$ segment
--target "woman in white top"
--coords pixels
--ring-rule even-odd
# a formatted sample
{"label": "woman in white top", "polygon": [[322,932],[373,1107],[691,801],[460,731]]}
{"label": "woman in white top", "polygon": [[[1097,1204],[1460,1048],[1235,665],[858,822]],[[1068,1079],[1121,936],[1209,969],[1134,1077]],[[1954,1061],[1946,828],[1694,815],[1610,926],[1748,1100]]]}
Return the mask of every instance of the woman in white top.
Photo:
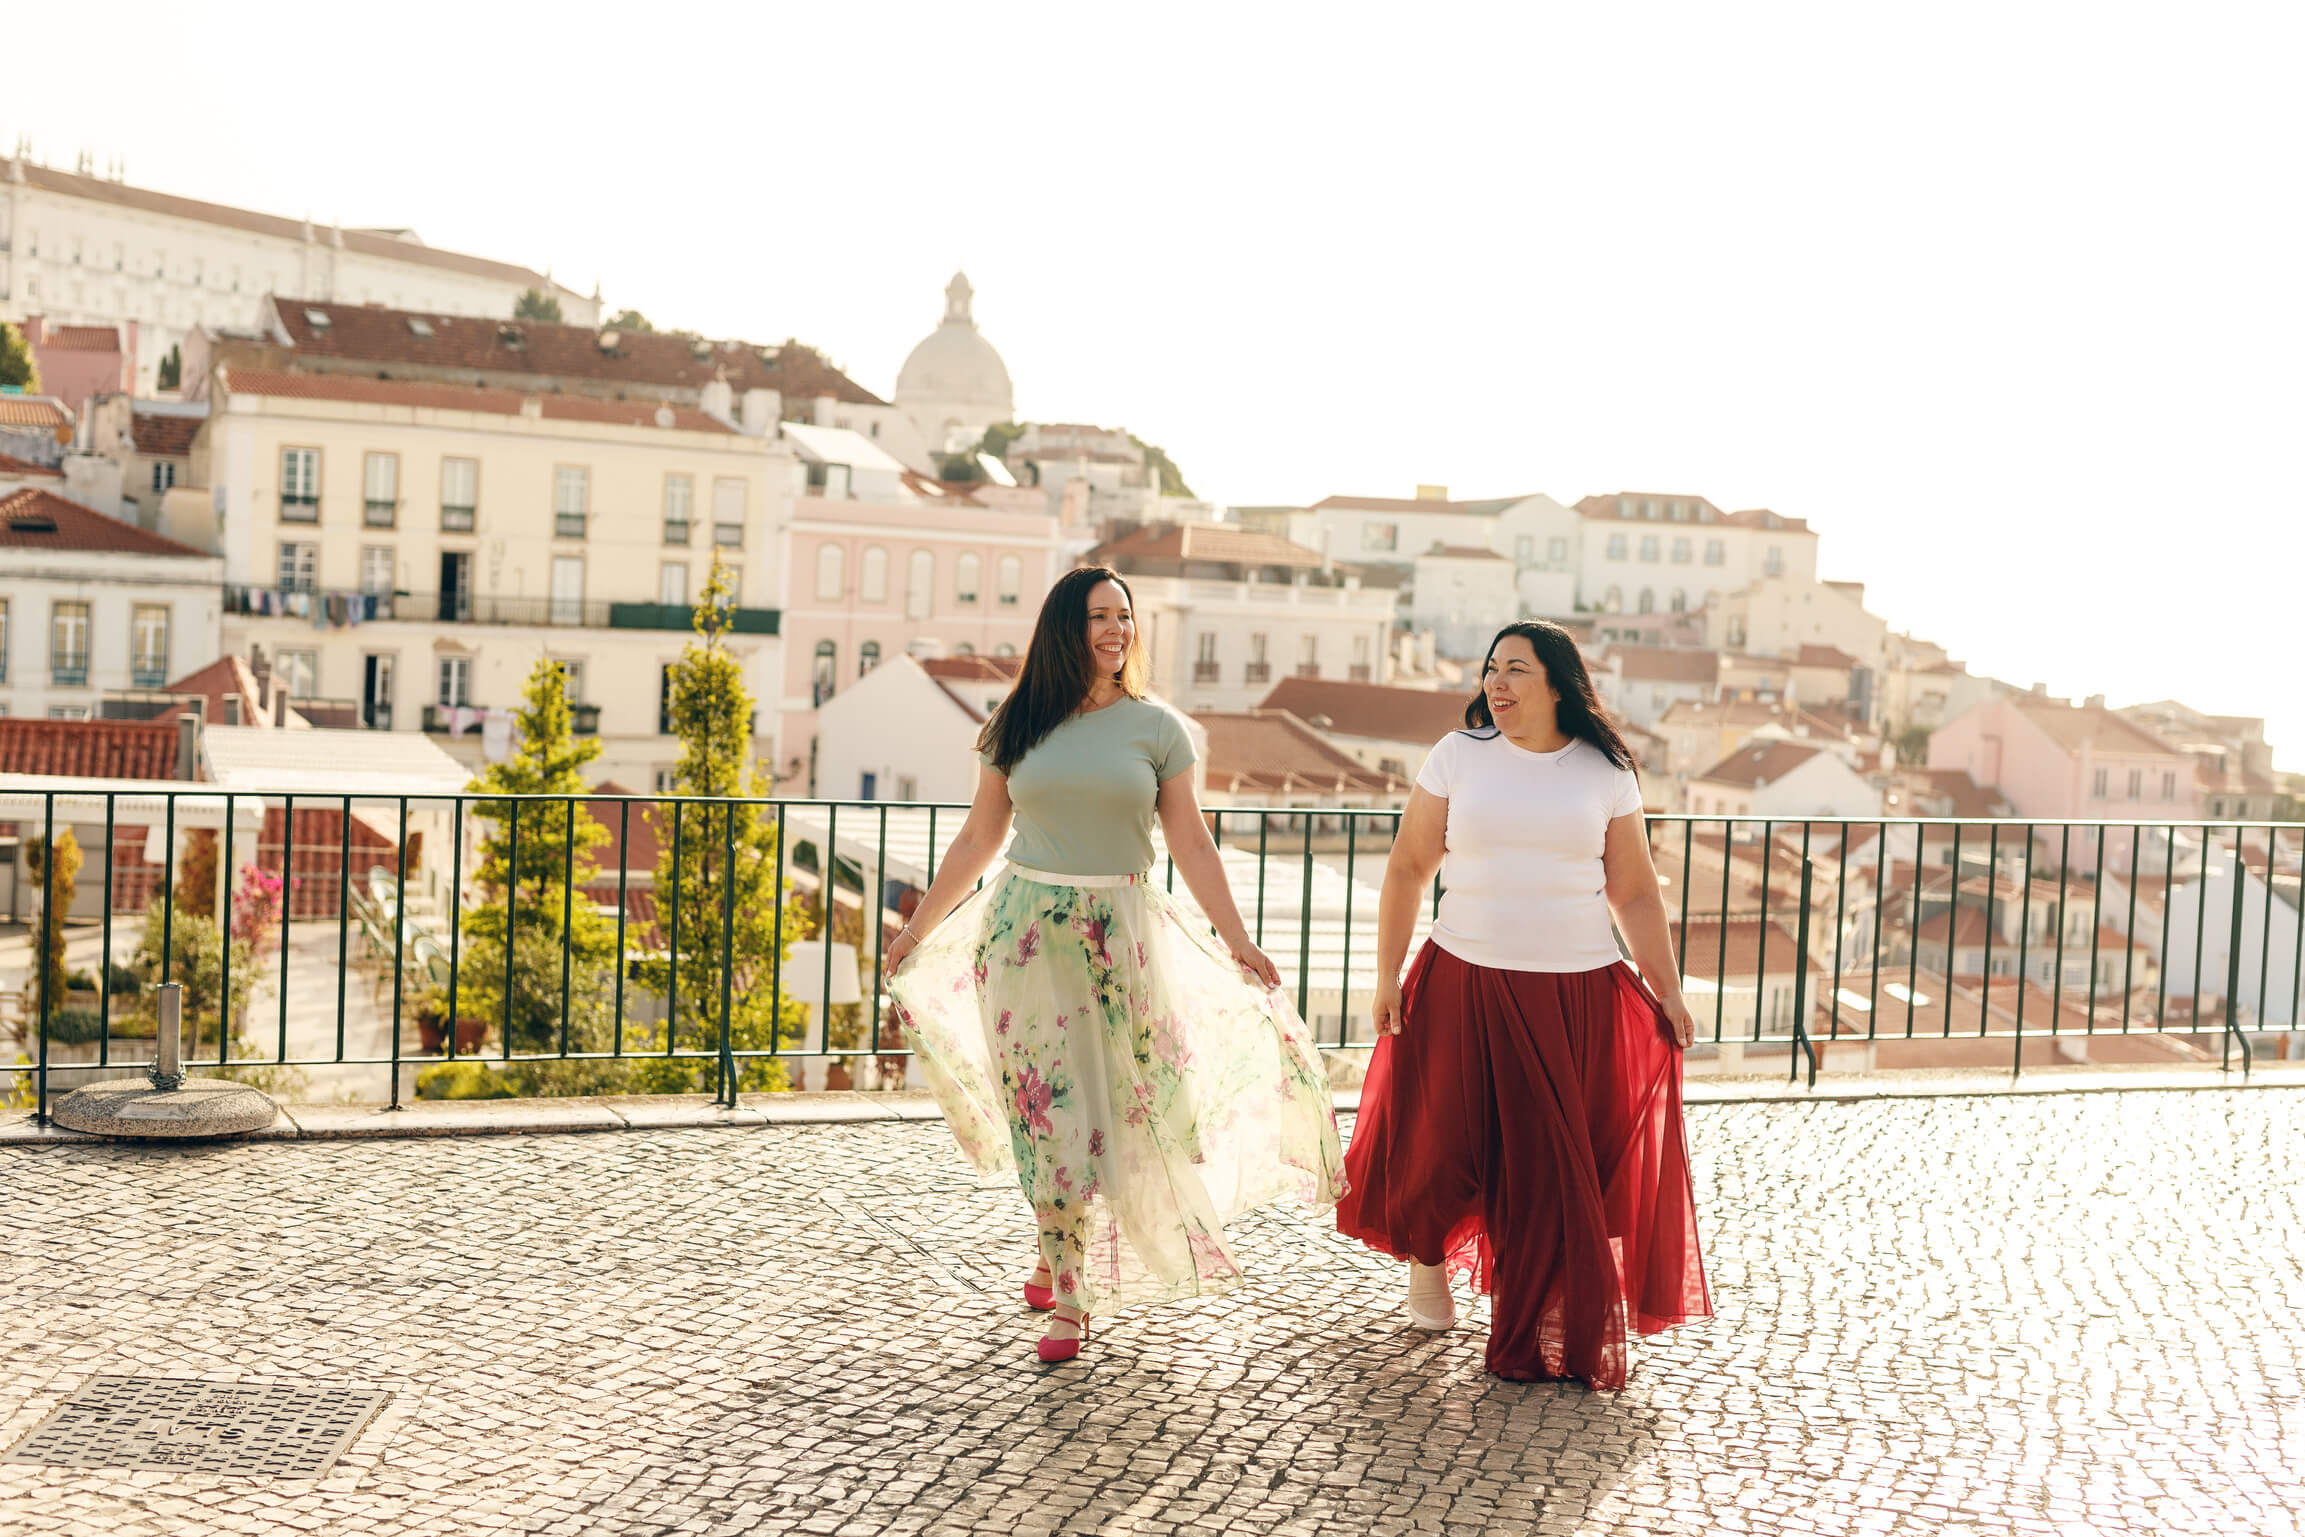
{"label": "woman in white top", "polygon": [[[1632,756],[1600,705],[1573,638],[1560,626],[1533,620],[1508,626],[1493,640],[1465,730],[1442,739],[1425,760],[1391,853],[1380,904],[1376,1017],[1379,1034],[1346,1164],[1351,1191],[1337,1207],[1339,1230],[1410,1264],[1409,1321],[1426,1330],[1454,1327],[1453,1270],[1493,1297],[1487,1369],[1512,1380],[1576,1377],[1599,1389],[1624,1385],[1627,1328],[1647,1334],[1710,1315],[1681,1116],[1681,1054],[1695,1028],[1680,993],[1663,900],[1649,854]],[[1438,870],[1444,887],[1435,923],[1404,984],[1399,979],[1418,904]],[[1638,974],[1621,959],[1615,933],[1623,933]]]}

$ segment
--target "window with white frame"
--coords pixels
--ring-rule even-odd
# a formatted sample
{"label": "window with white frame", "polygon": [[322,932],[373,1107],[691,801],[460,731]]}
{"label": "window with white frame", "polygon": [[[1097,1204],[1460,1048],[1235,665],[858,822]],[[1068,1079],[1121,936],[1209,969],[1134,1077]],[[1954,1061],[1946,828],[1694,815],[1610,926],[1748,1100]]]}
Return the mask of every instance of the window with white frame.
{"label": "window with white frame", "polygon": [[2161,798],[2165,801],[2175,800],[2177,791],[2177,776],[2174,771],[2165,771],[2162,778]]}
{"label": "window with white frame", "polygon": [[0,597],[0,683],[7,682],[10,638],[11,605],[6,597]]}
{"label": "window with white frame", "polygon": [[1005,607],[1016,607],[1020,601],[1021,579],[1021,559],[1013,555],[1004,555],[998,560],[996,581],[997,603]]}
{"label": "window with white frame", "polygon": [[717,478],[714,484],[714,539],[717,546],[740,549],[743,545],[746,508],[746,483],[740,478]]}
{"label": "window with white frame", "polygon": [[815,645],[812,661],[812,707],[822,705],[833,696],[836,681],[837,647],[834,641],[825,638]]}
{"label": "window with white frame", "polygon": [[2094,769],[2092,784],[2092,792],[2094,796],[2101,799],[2109,794],[2109,769],[2101,766]]}
{"label": "window with white frame", "polygon": [[1569,540],[1565,537],[1548,538],[1547,549],[1547,560],[1556,566],[1566,561],[1569,553]]}
{"label": "window with white frame", "polygon": [[1705,545],[1703,563],[1709,566],[1720,566],[1725,564],[1725,542],[1720,539],[1708,539]]}
{"label": "window with white frame", "polygon": [[1689,564],[1692,556],[1692,544],[1690,539],[1684,536],[1675,538],[1672,542],[1671,551],[1671,561],[1676,564]]}
{"label": "window with white frame", "polygon": [[1654,535],[1643,535],[1640,540],[1639,549],[1639,559],[1645,563],[1656,563],[1660,558],[1660,539]]}
{"label": "window with white frame", "polygon": [[1655,611],[1655,594],[1653,588],[1645,587],[1640,591],[1637,603],[1637,611],[1641,614],[1649,614]]}
{"label": "window with white frame", "polygon": [[660,568],[659,603],[666,606],[681,607],[689,604],[689,566],[684,562],[666,562]]}
{"label": "window with white frame", "polygon": [[586,536],[589,508],[589,469],[578,466],[557,466],[555,473],[555,537],[580,539]]}
{"label": "window with white frame", "polygon": [[1609,534],[1606,543],[1606,558],[1612,561],[1623,561],[1627,554],[1627,536],[1620,532]]}
{"label": "window with white frame", "polygon": [[1773,577],[1782,575],[1784,570],[1784,560],[1782,547],[1773,545],[1766,548],[1764,566],[1765,575]]}
{"label": "window with white frame", "polygon": [[291,699],[307,699],[319,697],[318,652],[308,649],[284,650],[276,653],[274,660],[274,677],[278,689]]}
{"label": "window with white frame", "polygon": [[1318,655],[1319,647],[1317,634],[1308,632],[1301,634],[1297,670],[1299,676],[1316,677],[1320,674]]}
{"label": "window with white frame", "polygon": [[888,557],[885,549],[876,545],[866,548],[861,558],[860,569],[859,597],[861,601],[876,603],[885,602],[887,595],[888,571]]}
{"label": "window with white frame", "polygon": [[878,640],[866,640],[860,644],[858,654],[858,677],[866,676],[877,667],[881,660],[882,650]]}
{"label": "window with white frame", "polygon": [[465,707],[471,704],[471,659],[466,656],[451,655],[438,658],[437,672],[436,703],[443,707]]}
{"label": "window with white frame", "polygon": [[280,591],[291,593],[308,593],[315,590],[318,548],[317,541],[282,541],[278,548],[277,574]]}
{"label": "window with white frame", "polygon": [[2143,770],[2132,767],[2127,774],[2127,800],[2138,801],[2143,798]]}
{"label": "window with white frame", "polygon": [[909,555],[906,597],[906,613],[909,618],[925,618],[930,614],[933,600],[934,560],[932,553],[924,549],[916,549]]}
{"label": "window with white frame", "polygon": [[1517,564],[1524,566],[1534,563],[1535,535],[1517,535],[1514,541],[1514,558]]}
{"label": "window with white frame", "polygon": [[279,500],[279,516],[283,521],[314,522],[318,521],[319,495],[318,473],[319,451],[313,448],[284,447],[281,456],[281,486]]}
{"label": "window with white frame", "polygon": [[138,604],[132,610],[131,631],[132,686],[139,688],[160,688],[167,682],[170,642],[170,608],[161,604]]}
{"label": "window with white frame", "polygon": [[447,457],[442,460],[441,489],[441,528],[445,531],[471,532],[476,526],[478,460],[466,457]]}
{"label": "window with white frame", "polygon": [[365,594],[389,594],[394,590],[395,558],[393,546],[362,546],[360,557],[360,591]]}
{"label": "window with white frame", "polygon": [[164,462],[156,462],[152,465],[151,480],[151,488],[154,493],[163,493],[175,484],[175,465]]}
{"label": "window with white frame", "polygon": [[690,543],[693,496],[693,482],[690,475],[670,472],[665,478],[663,505],[663,543],[670,545],[686,546]]}
{"label": "window with white frame", "polygon": [[960,555],[956,562],[956,602],[965,605],[973,605],[977,603],[981,572],[981,558],[972,552]]}
{"label": "window with white frame", "polygon": [[843,596],[845,585],[845,552],[843,546],[830,542],[819,545],[816,558],[816,597],[821,600],[837,600]]}
{"label": "window with white frame", "polygon": [[392,528],[397,520],[399,457],[395,453],[368,452],[364,458],[364,526]]}
{"label": "window with white frame", "polygon": [[582,556],[556,556],[552,559],[550,621],[558,626],[582,624],[585,563]]}
{"label": "window with white frame", "polygon": [[558,664],[562,673],[566,698],[572,706],[585,703],[585,662],[580,659],[562,659]]}

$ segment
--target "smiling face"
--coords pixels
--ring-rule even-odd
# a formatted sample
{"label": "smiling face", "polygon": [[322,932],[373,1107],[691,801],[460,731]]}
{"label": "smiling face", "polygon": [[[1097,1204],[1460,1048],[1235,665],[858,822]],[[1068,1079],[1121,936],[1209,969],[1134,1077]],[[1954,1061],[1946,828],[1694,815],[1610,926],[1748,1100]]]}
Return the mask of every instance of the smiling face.
{"label": "smiling face", "polygon": [[1492,720],[1509,737],[1545,737],[1556,731],[1556,709],[1561,695],[1553,687],[1531,641],[1521,635],[1505,635],[1496,642],[1485,664],[1482,687]]}
{"label": "smiling face", "polygon": [[1107,580],[1099,583],[1087,593],[1087,641],[1095,661],[1095,671],[1102,678],[1117,678],[1134,644],[1135,622],[1127,594],[1117,583]]}

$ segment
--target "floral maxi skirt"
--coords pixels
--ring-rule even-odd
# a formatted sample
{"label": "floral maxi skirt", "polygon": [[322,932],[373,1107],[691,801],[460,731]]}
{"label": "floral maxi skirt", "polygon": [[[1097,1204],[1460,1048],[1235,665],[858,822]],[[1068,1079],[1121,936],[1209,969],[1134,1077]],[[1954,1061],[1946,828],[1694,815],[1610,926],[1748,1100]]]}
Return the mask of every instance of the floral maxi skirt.
{"label": "floral maxi skirt", "polygon": [[1343,1161],[1325,1071],[1307,1028],[1282,995],[1245,974],[1205,922],[1141,875],[1086,878],[1008,867],[947,917],[889,984],[908,1040],[965,1158],[986,1181],[1014,1175],[1037,1218],[1039,1248],[1059,1303],[1093,1313],[1226,1289],[1242,1278],[1223,1222],[1287,1194],[1324,1209],[1343,1193]]}

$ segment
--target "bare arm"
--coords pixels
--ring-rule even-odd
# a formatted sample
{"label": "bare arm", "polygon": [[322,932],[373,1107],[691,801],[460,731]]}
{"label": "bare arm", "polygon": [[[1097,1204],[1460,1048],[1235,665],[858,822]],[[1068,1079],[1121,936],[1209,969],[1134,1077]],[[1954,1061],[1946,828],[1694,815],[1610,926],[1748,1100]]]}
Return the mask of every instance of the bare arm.
{"label": "bare arm", "polygon": [[888,948],[885,958],[886,971],[892,975],[924,937],[968,895],[1003,846],[1014,815],[1005,776],[987,767],[980,772],[968,817],[943,859],[936,876],[905,928]]}
{"label": "bare arm", "polygon": [[1679,1047],[1690,1045],[1695,1025],[1681,993],[1664,898],[1653,866],[1642,813],[1632,812],[1609,821],[1604,848],[1605,893],[1611,912],[1632,953],[1634,963],[1663,1006]]}
{"label": "bare arm", "polygon": [[1376,983],[1373,1004],[1374,1023],[1381,1033],[1398,1034],[1401,1027],[1400,978],[1419,905],[1444,860],[1448,800],[1419,786],[1413,789],[1388,858],[1379,903]]}
{"label": "bare arm", "polygon": [[1159,786],[1156,807],[1170,857],[1189,890],[1236,960],[1247,970],[1271,987],[1279,985],[1278,969],[1253,942],[1242,919],[1193,788],[1190,770],[1174,774]]}

